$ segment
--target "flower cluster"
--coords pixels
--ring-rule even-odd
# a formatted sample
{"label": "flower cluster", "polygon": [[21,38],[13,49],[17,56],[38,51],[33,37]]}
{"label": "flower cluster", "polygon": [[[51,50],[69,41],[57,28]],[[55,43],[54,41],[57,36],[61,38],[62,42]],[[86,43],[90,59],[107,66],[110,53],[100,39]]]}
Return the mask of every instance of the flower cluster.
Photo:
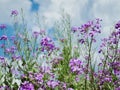
{"label": "flower cluster", "polygon": [[86,33],[84,34],[88,33],[88,36],[89,34],[92,38],[96,33],[101,33],[101,27],[100,23],[101,19],[97,18],[99,19],[97,19],[94,21],[89,21],[85,24],[84,24],[80,27],[79,28],[80,33],[82,34]]}
{"label": "flower cluster", "polygon": [[7,40],[9,38],[5,35],[2,35],[0,38],[0,40]]}
{"label": "flower cluster", "polygon": [[34,90],[34,85],[31,83],[27,81],[23,81],[25,82],[21,84],[20,89],[21,90]]}
{"label": "flower cluster", "polygon": [[81,60],[77,59],[71,59],[69,63],[69,66],[72,72],[75,72],[77,74],[82,74],[83,72],[83,64]]}
{"label": "flower cluster", "polygon": [[57,57],[53,58],[53,60],[51,62],[52,65],[56,65],[60,63],[60,61],[61,61],[65,58],[61,57]]}
{"label": "flower cluster", "polygon": [[42,37],[41,43],[40,43],[42,47],[42,51],[46,51],[44,50],[49,51],[53,51],[55,48],[55,46],[51,39],[48,37],[44,37],[43,39]]}
{"label": "flower cluster", "polygon": [[47,83],[48,87],[52,88],[53,89],[59,85],[59,81],[49,80]]}
{"label": "flower cluster", "polygon": [[40,73],[34,73],[34,74],[35,81],[36,79],[38,83],[42,84],[43,82],[44,74]]}
{"label": "flower cluster", "polygon": [[[117,49],[115,47],[119,44],[120,36],[120,30],[115,30],[115,32],[114,30],[108,38],[106,38],[102,39],[102,45],[101,43],[99,53],[101,53],[104,49],[108,47],[108,49],[111,53],[111,51],[117,52],[115,49]],[[114,52],[112,52],[112,53],[113,53]],[[116,52],[116,54],[117,54],[117,53]]]}
{"label": "flower cluster", "polygon": [[[47,36],[47,35],[44,29],[43,29],[39,31],[35,31],[34,30],[32,34],[29,34],[29,30],[28,30],[25,22],[24,16],[22,16],[23,24],[19,23],[16,24],[16,20],[19,21],[18,12],[16,9],[11,12],[11,16],[13,16],[15,30],[17,30],[14,35],[10,37],[7,32],[5,23],[0,25],[1,32],[0,41],[0,70],[0,90],[36,90],[88,90],[86,89],[95,90],[120,90],[120,21],[115,24],[114,30],[110,35],[109,37],[105,38],[102,39],[102,43],[100,44],[99,57],[101,58],[96,58],[94,57],[94,53],[96,49],[94,43],[92,43],[97,41],[96,37],[100,32],[101,34],[101,24],[100,26],[101,19],[96,19],[88,22],[84,24],[79,27],[76,26],[70,27],[70,21],[69,16],[67,17],[62,17],[66,20],[61,20],[62,22],[60,26],[55,26],[58,32],[60,28],[60,32],[57,33],[62,35],[59,36],[65,36],[66,34],[66,38],[62,37],[57,37],[57,39],[53,40]],[[61,34],[61,30],[65,30],[69,32],[66,32],[62,33]],[[94,62],[94,60],[96,60],[95,62],[100,62],[97,66]],[[78,40],[80,42],[75,42]],[[81,44],[85,44],[83,45],[81,47]],[[77,38],[76,40],[76,36],[77,34]],[[71,30],[71,32],[68,31]]]}
{"label": "flower cluster", "polygon": [[120,61],[114,61],[116,62],[112,62],[111,61],[110,66],[113,70],[115,75],[119,78],[120,78]]}
{"label": "flower cluster", "polygon": [[17,48],[14,46],[9,47],[11,48],[7,48],[6,47],[5,52],[8,53],[14,54],[16,52]]}
{"label": "flower cluster", "polygon": [[1,24],[0,27],[1,30],[6,29],[6,25],[5,24]]}
{"label": "flower cluster", "polygon": [[100,70],[97,74],[97,78],[99,79],[98,82],[98,84],[102,86],[103,85],[106,83],[111,83],[112,82],[112,78],[111,73],[107,70]]}
{"label": "flower cluster", "polygon": [[99,34],[100,32],[101,34],[101,27],[100,23],[102,20],[98,18],[98,19],[91,21],[89,21],[85,24],[84,24],[77,28],[78,27],[73,27],[72,30],[74,32],[78,31],[80,35],[77,35],[80,36],[81,34],[82,38],[79,39],[79,41],[81,44],[85,43],[87,38],[89,37],[95,42],[96,42],[95,37],[95,35]]}
{"label": "flower cluster", "polygon": [[118,21],[115,25],[115,29],[120,29],[120,21]]}

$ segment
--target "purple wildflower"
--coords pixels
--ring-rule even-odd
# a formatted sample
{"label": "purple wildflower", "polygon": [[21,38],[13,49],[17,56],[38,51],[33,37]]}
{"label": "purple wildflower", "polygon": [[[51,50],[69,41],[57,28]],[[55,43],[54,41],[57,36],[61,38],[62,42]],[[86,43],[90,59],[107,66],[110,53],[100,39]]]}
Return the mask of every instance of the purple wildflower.
{"label": "purple wildflower", "polygon": [[45,35],[45,30],[43,29],[41,30],[40,31],[40,35]]}
{"label": "purple wildflower", "polygon": [[4,61],[5,59],[5,58],[0,56],[0,61]]}
{"label": "purple wildflower", "polygon": [[69,88],[66,90],[75,90],[73,88]]}
{"label": "purple wildflower", "polygon": [[45,73],[50,74],[51,72],[51,68],[48,66],[40,66],[39,69],[41,73]]}
{"label": "purple wildflower", "polygon": [[11,73],[15,75],[19,75],[19,73],[17,69],[15,68],[11,68]]}
{"label": "purple wildflower", "polygon": [[102,52],[102,49],[101,49],[97,52],[100,53]]}
{"label": "purple wildflower", "polygon": [[15,36],[12,36],[11,35],[10,40],[14,41],[15,40]]}
{"label": "purple wildflower", "polygon": [[115,25],[115,29],[119,29],[120,27],[120,21],[118,21]]}
{"label": "purple wildflower", "polygon": [[0,90],[10,90],[10,87],[8,86],[0,86]]}
{"label": "purple wildflower", "polygon": [[81,60],[77,59],[71,59],[69,63],[69,66],[72,72],[75,72],[77,74],[82,74],[83,70],[83,66]]}
{"label": "purple wildflower", "polygon": [[50,80],[47,82],[48,87],[52,88],[53,89],[59,85],[59,82],[58,81]]}
{"label": "purple wildflower", "polygon": [[79,43],[83,44],[85,41],[84,39],[81,39],[80,38]]}
{"label": "purple wildflower", "polygon": [[5,24],[1,24],[0,27],[1,30],[6,29],[6,25]]}
{"label": "purple wildflower", "polygon": [[35,79],[39,82],[38,83],[42,84],[43,83],[43,79],[44,75],[40,73],[35,73],[34,75]]}
{"label": "purple wildflower", "polygon": [[21,84],[20,89],[21,90],[34,90],[34,88],[33,84],[28,82],[29,81],[23,81],[25,82]]}
{"label": "purple wildflower", "polygon": [[106,70],[101,70],[97,73],[96,78],[98,78],[98,81],[97,81],[100,86],[105,84],[106,83],[111,83],[112,82],[112,78],[111,74],[108,70],[104,69]]}
{"label": "purple wildflower", "polygon": [[37,38],[40,34],[40,32],[34,31],[33,33],[33,37]]}
{"label": "purple wildflower", "polygon": [[5,57],[0,56],[0,63],[2,66],[6,66],[7,64],[5,61]]}
{"label": "purple wildflower", "polygon": [[78,28],[79,27],[74,27],[76,26],[72,27],[71,29],[73,33],[77,32]]}
{"label": "purple wildflower", "polygon": [[11,54],[15,53],[16,49],[17,51],[16,47],[12,46],[11,48],[7,48],[5,49],[5,53],[9,53],[7,54],[11,53]]}
{"label": "purple wildflower", "polygon": [[79,76],[76,76],[75,78],[76,82],[79,82],[80,80]]}
{"label": "purple wildflower", "polygon": [[62,57],[56,57],[51,61],[52,65],[56,65],[57,64],[65,58]]}
{"label": "purple wildflower", "polygon": [[2,35],[0,38],[0,40],[7,40],[7,36],[6,35]]}
{"label": "purple wildflower", "polygon": [[18,11],[16,10],[12,10],[11,15],[13,16],[17,16],[18,15]]}
{"label": "purple wildflower", "polygon": [[120,90],[120,86],[116,88],[114,89],[116,90]]}
{"label": "purple wildflower", "polygon": [[111,66],[113,70],[115,75],[120,78],[120,61],[115,61],[117,62],[111,62],[110,64],[110,68]]}
{"label": "purple wildflower", "polygon": [[16,56],[18,55],[13,55],[12,58],[14,60],[21,60],[21,56],[20,55]]}
{"label": "purple wildflower", "polygon": [[51,39],[48,37],[44,37],[46,38],[42,38],[41,43],[40,43],[42,47],[42,51],[48,50],[46,51],[53,51],[55,48],[55,46]]}
{"label": "purple wildflower", "polygon": [[89,21],[86,23],[82,25],[80,26],[82,27],[78,27],[78,31],[80,32],[80,36],[81,34],[84,39],[80,39],[79,42],[81,42],[83,44],[86,40],[86,39],[90,37],[92,40],[92,41],[96,42],[95,37],[95,35],[99,34],[100,32],[101,34],[101,27],[100,23],[101,19],[95,19],[97,20]]}
{"label": "purple wildflower", "polygon": [[67,86],[66,83],[61,82],[63,89],[66,90]]}

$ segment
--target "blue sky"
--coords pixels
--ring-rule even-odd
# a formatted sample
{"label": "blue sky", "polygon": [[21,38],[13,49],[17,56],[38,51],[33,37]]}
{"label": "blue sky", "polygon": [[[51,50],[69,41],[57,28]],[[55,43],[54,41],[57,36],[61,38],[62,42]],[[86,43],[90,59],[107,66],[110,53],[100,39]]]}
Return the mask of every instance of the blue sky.
{"label": "blue sky", "polygon": [[36,2],[34,1],[36,0],[30,0],[31,2],[31,11],[34,12],[38,11],[40,7],[40,4]]}

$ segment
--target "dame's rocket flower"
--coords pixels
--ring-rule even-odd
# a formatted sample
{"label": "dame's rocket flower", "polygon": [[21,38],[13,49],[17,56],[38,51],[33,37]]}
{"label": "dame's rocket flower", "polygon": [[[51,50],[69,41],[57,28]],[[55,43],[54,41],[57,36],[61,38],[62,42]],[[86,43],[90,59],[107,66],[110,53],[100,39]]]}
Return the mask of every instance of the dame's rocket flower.
{"label": "dame's rocket flower", "polygon": [[44,37],[46,38],[42,38],[41,43],[40,43],[42,47],[42,51],[46,51],[44,50],[49,51],[53,51],[55,48],[55,46],[51,39],[48,37]]}
{"label": "dame's rocket flower", "polygon": [[18,15],[18,11],[16,10],[12,10],[11,15],[13,16],[17,16]]}
{"label": "dame's rocket flower", "polygon": [[75,72],[77,74],[82,74],[83,70],[83,66],[81,60],[77,59],[71,59],[69,63],[69,66],[71,70],[71,72]]}
{"label": "dame's rocket flower", "polygon": [[115,29],[119,29],[120,27],[120,21],[118,21],[115,25]]}
{"label": "dame's rocket flower", "polygon": [[6,25],[5,24],[1,24],[0,27],[1,30],[6,29]]}
{"label": "dame's rocket flower", "polygon": [[0,38],[0,40],[7,40],[7,36],[6,35],[2,35]]}
{"label": "dame's rocket flower", "polygon": [[47,83],[48,87],[52,88],[53,89],[59,85],[59,81],[49,80]]}
{"label": "dame's rocket flower", "polygon": [[27,81],[25,81],[25,82],[21,84],[20,89],[21,90],[34,90],[34,88],[33,84]]}

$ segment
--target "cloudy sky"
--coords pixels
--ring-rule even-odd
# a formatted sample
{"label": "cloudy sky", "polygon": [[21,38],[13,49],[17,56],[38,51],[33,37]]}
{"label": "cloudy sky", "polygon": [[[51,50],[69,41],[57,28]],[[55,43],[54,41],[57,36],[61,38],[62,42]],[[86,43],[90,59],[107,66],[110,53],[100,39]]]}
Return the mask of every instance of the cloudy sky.
{"label": "cloudy sky", "polygon": [[59,19],[60,17],[61,9],[63,9],[69,14],[70,14],[72,21],[72,25],[78,26],[85,22],[89,20],[91,20],[95,18],[99,18],[103,19],[103,31],[104,33],[108,33],[108,29],[114,25],[114,23],[120,20],[120,0],[0,0],[0,24],[4,23],[10,25],[11,21],[10,16],[11,10],[16,10],[20,11],[20,10],[22,7],[25,13],[25,17],[27,18],[28,22],[32,24],[31,26],[36,27],[33,23],[34,23],[34,18],[32,18],[35,13],[35,12],[39,12],[39,15],[45,17],[45,24],[47,24],[49,28],[51,28],[55,20]]}

